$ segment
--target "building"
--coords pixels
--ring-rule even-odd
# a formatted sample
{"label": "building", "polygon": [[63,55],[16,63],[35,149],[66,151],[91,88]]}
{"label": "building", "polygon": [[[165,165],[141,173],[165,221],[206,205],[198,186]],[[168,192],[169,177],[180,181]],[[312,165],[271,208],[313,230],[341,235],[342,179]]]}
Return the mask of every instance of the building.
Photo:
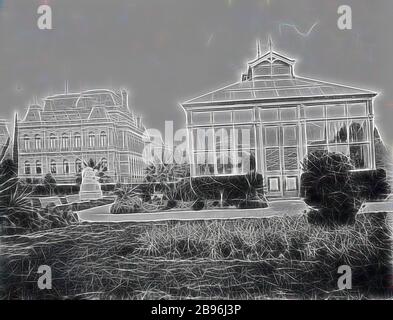
{"label": "building", "polygon": [[10,136],[8,129],[7,123],[8,124],[6,120],[2,119],[0,119],[0,153],[2,149],[5,146],[7,141]]}
{"label": "building", "polygon": [[267,196],[285,198],[298,197],[301,171],[301,162],[308,152],[319,149],[343,153],[351,158],[358,170],[375,169],[374,122],[373,99],[377,94],[368,90],[296,76],[294,70],[295,61],[272,50],[271,42],[267,54],[261,55],[258,50],[257,57],[248,63],[246,73],[242,75],[241,81],[190,100],[182,104],[185,113],[188,131],[191,168],[191,176],[244,174],[254,169],[264,175]]}
{"label": "building", "polygon": [[108,183],[136,183],[143,180],[144,166],[142,155],[144,146],[144,128],[141,117],[135,115],[128,104],[128,95],[126,91],[116,92],[109,90],[92,90],[79,93],[68,93],[45,97],[43,106],[37,105],[30,105],[24,118],[19,124],[19,177],[32,180],[43,178],[48,173],[52,173],[58,184],[75,184],[77,174],[83,169],[83,163],[92,159],[96,163],[100,161],[107,170],[106,174]]}

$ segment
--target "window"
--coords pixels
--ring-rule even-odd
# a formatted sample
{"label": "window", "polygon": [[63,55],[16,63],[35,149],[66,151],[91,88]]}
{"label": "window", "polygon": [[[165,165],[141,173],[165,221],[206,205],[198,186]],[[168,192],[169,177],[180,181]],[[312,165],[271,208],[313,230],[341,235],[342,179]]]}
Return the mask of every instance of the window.
{"label": "window", "polygon": [[272,121],[277,121],[278,119],[278,109],[274,108],[270,109],[262,109],[260,113],[261,120],[265,122]]}
{"label": "window", "polygon": [[211,116],[210,112],[193,112],[192,115],[192,123],[195,124],[209,124],[211,121],[210,116],[211,118]]}
{"label": "window", "polygon": [[325,117],[324,110],[324,106],[307,106],[304,108],[305,112],[305,117],[308,119],[320,119]]}
{"label": "window", "polygon": [[69,172],[69,164],[67,160],[64,160],[63,163],[63,173],[65,174],[69,174],[70,170]]}
{"label": "window", "polygon": [[269,171],[276,171],[281,169],[280,164],[279,148],[267,148],[265,151],[266,170]]}
{"label": "window", "polygon": [[28,136],[26,134],[24,137],[24,148],[25,150],[29,150],[30,148],[30,140]]}
{"label": "window", "polygon": [[234,122],[252,122],[253,120],[253,110],[236,110],[238,111],[234,111]]}
{"label": "window", "polygon": [[326,143],[326,127],[325,122],[319,121],[317,122],[309,122],[306,124],[306,128],[307,140],[309,144],[322,144]]}
{"label": "window", "polygon": [[328,147],[328,151],[331,152],[336,153],[340,153],[344,155],[349,156],[349,148],[347,144],[342,145],[338,144],[339,145],[335,144],[337,145],[332,145]]}
{"label": "window", "polygon": [[231,140],[232,127],[222,127],[224,128],[219,128],[215,129],[215,140],[216,150],[226,150],[231,149],[231,144],[232,138]]}
{"label": "window", "polygon": [[80,148],[81,146],[81,137],[80,133],[75,133],[74,138],[74,147],[76,148]]}
{"label": "window", "polygon": [[353,104],[348,104],[348,113],[350,117],[362,116],[366,116],[367,115],[367,111],[366,104],[364,103],[357,103]]}
{"label": "window", "polygon": [[36,163],[36,174],[41,174],[42,172],[42,168],[41,161],[37,160]]}
{"label": "window", "polygon": [[347,134],[347,125],[346,121],[330,121],[329,124],[329,130],[328,135],[329,143],[343,143],[347,142],[348,139]]}
{"label": "window", "polygon": [[252,126],[237,126],[235,129],[235,139],[236,147],[245,148],[254,148],[255,146],[255,135],[254,130]]}
{"label": "window", "polygon": [[265,130],[265,146],[278,146],[279,144],[278,127],[266,127]]}
{"label": "window", "polygon": [[62,136],[62,149],[68,149],[68,148],[69,144],[68,146],[69,139],[68,134],[64,133]]}
{"label": "window", "polygon": [[88,136],[89,142],[89,147],[94,147],[95,143],[95,134],[92,132],[90,132]]}
{"label": "window", "polygon": [[57,172],[57,166],[55,160],[51,160],[50,169],[50,170],[52,174],[56,174]]}
{"label": "window", "polygon": [[298,144],[297,137],[297,127],[295,126],[284,126],[283,129],[283,142],[284,146],[295,146]]}
{"label": "window", "polygon": [[280,116],[281,120],[285,121],[290,120],[296,120],[297,118],[297,112],[296,108],[284,108],[280,110]]}
{"label": "window", "polygon": [[349,128],[349,138],[350,142],[363,142],[367,141],[367,122],[364,120],[354,120],[350,123]]}
{"label": "window", "polygon": [[40,135],[36,134],[38,135],[35,135],[35,148],[36,150],[40,150],[42,147],[41,143],[41,139]]}
{"label": "window", "polygon": [[52,149],[56,149],[56,135],[53,133],[51,133],[49,137],[49,147]]}
{"label": "window", "polygon": [[214,130],[210,128],[199,128],[193,130],[194,150],[206,150],[213,151],[214,143]]}
{"label": "window", "polygon": [[231,123],[232,121],[232,115],[230,111],[218,111],[214,112],[214,122],[217,123]]}
{"label": "window", "polygon": [[350,157],[352,161],[357,169],[363,169],[368,168],[369,158],[369,154],[368,145],[350,145]]}
{"label": "window", "polygon": [[269,177],[268,180],[268,187],[270,192],[279,192],[280,190],[280,178],[276,177]]}
{"label": "window", "polygon": [[82,170],[82,161],[79,159],[78,158],[75,162],[75,171],[76,173],[80,173]]}
{"label": "window", "polygon": [[24,168],[25,174],[28,175],[31,173],[30,163],[27,161],[25,161]]}
{"label": "window", "polygon": [[345,117],[346,113],[345,110],[345,106],[344,104],[340,104],[338,105],[328,105],[326,106],[327,112],[327,117],[330,118]]}
{"label": "window", "polygon": [[214,153],[212,152],[203,152],[201,153],[196,153],[194,159],[196,167],[196,174],[199,175],[210,175],[214,174],[214,164],[215,162],[214,157]]}
{"label": "window", "polygon": [[103,147],[107,146],[107,135],[105,131],[102,131],[100,134],[100,146]]}
{"label": "window", "polygon": [[296,177],[287,177],[286,179],[285,190],[288,191],[297,191],[298,189],[298,178]]}
{"label": "window", "polygon": [[295,147],[285,147],[284,150],[284,169],[287,170],[297,170],[298,168],[298,161],[297,148]]}

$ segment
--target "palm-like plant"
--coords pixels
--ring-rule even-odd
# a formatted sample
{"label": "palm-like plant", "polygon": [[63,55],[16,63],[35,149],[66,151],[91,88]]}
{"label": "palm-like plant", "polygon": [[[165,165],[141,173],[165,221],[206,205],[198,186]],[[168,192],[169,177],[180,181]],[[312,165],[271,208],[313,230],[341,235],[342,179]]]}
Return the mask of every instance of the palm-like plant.
{"label": "palm-like plant", "polygon": [[[110,181],[110,177],[106,174],[107,170],[107,166],[104,166],[103,159],[102,159],[96,163],[91,157],[88,161],[83,161],[84,168],[90,167],[91,168],[95,171],[100,183],[107,183]],[[79,185],[82,181],[82,174],[80,171],[76,176],[76,181]]]}
{"label": "palm-like plant", "polygon": [[111,213],[131,213],[140,212],[142,209],[142,199],[143,195],[138,187],[123,186],[116,189],[113,193],[117,196],[116,200],[111,209]]}

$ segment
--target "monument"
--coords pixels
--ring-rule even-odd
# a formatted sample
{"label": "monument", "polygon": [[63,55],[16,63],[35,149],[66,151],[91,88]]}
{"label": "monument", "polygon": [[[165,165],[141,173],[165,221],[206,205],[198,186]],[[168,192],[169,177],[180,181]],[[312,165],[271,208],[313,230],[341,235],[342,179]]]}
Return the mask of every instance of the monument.
{"label": "monument", "polygon": [[80,199],[81,201],[88,200],[93,200],[97,199],[102,198],[102,192],[101,187],[95,172],[93,168],[89,167],[86,167],[82,172],[82,182],[80,188],[80,193],[79,191]]}

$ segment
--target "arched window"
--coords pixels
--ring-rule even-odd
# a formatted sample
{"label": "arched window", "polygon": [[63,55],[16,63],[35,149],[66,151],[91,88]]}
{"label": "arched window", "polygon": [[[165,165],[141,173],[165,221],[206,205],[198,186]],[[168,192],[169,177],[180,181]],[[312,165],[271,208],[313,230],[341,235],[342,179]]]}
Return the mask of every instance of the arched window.
{"label": "arched window", "polygon": [[62,136],[62,149],[67,149],[68,147],[69,138],[68,134],[64,133]]}
{"label": "arched window", "polygon": [[24,168],[25,174],[27,174],[27,175],[31,173],[31,170],[29,161],[25,161]]}
{"label": "arched window", "polygon": [[40,160],[37,160],[36,163],[36,174],[41,174],[42,172],[42,165]]}
{"label": "arched window", "polygon": [[52,174],[56,174],[57,172],[57,167],[56,162],[55,160],[51,160],[50,167],[50,171]]}
{"label": "arched window", "polygon": [[69,174],[69,164],[67,160],[64,160],[63,163],[63,173],[65,174]]}
{"label": "arched window", "polygon": [[82,161],[80,159],[76,159],[75,164],[75,172],[78,173],[82,171]]}
{"label": "arched window", "polygon": [[107,135],[105,131],[102,131],[100,134],[100,146],[103,147],[107,146]]}
{"label": "arched window", "polygon": [[95,143],[95,134],[92,132],[90,132],[88,137],[89,139],[89,147],[94,147]]}
{"label": "arched window", "polygon": [[25,150],[29,150],[30,148],[30,140],[28,136],[29,135],[24,135],[24,148]]}
{"label": "arched window", "polygon": [[80,133],[75,133],[74,138],[74,145],[76,148],[80,148],[81,146],[81,137]]}
{"label": "arched window", "polygon": [[56,147],[56,135],[52,133],[51,135],[50,133],[49,143],[50,149],[55,149]]}
{"label": "arched window", "polygon": [[40,135],[36,134],[38,135],[35,135],[35,148],[36,150],[40,150],[42,146],[41,145],[41,139]]}

